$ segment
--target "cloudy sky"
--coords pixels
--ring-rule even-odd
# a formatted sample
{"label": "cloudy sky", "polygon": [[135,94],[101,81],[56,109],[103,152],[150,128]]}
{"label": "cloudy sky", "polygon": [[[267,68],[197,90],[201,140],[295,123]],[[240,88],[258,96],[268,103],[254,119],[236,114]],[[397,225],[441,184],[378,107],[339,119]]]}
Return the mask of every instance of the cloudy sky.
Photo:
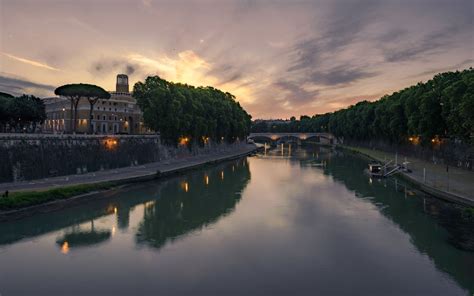
{"label": "cloudy sky", "polygon": [[27,93],[43,96],[52,96],[55,87],[63,84],[80,82],[96,84],[113,91],[116,73],[127,73],[132,84],[150,75],[158,75],[165,79],[196,85],[210,85],[232,93],[255,118],[288,118],[293,115],[322,113],[335,110],[365,99],[372,100],[420,81],[424,81],[441,71],[469,68],[474,65],[474,0],[328,0],[312,1],[204,0],[200,1],[170,0],[0,0],[0,90],[14,94]]}

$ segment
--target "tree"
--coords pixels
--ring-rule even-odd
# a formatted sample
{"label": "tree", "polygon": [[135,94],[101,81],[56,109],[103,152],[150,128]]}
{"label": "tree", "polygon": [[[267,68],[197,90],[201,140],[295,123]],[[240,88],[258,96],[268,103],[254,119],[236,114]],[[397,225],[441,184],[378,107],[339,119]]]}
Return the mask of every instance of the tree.
{"label": "tree", "polygon": [[16,130],[22,130],[27,127],[31,127],[33,132],[36,130],[37,123],[42,123],[46,118],[44,102],[39,98],[34,96],[24,95],[17,97],[0,95],[0,122],[2,126],[2,130],[4,130],[7,123]]}
{"label": "tree", "polygon": [[7,98],[14,98],[14,96],[10,94],[2,92],[0,92],[0,97]]}
{"label": "tree", "polygon": [[[432,79],[424,83],[419,83],[389,95],[386,95],[374,102],[363,101],[344,109],[333,112],[311,117],[301,116],[299,121],[292,117],[289,124],[273,124],[271,132],[287,132],[288,130],[302,132],[332,132],[335,136],[354,141],[380,141],[393,144],[403,144],[416,137],[420,140],[423,145],[431,145],[433,138],[449,138],[453,140],[474,144],[474,70],[470,68],[463,71],[450,72],[438,74]],[[260,121],[252,126],[255,131],[268,123]]]}
{"label": "tree", "polygon": [[12,98],[14,98],[15,97],[11,95],[6,93],[0,92],[0,131],[5,131],[5,127],[7,123],[11,120],[11,115],[8,111],[9,106],[10,106]]}
{"label": "tree", "polygon": [[67,97],[70,100],[71,104],[70,116],[71,120],[71,131],[74,132],[76,131],[77,121],[77,107],[81,98],[86,98],[90,104],[89,121],[89,133],[93,133],[92,132],[93,107],[99,99],[110,99],[110,94],[102,88],[98,86],[89,84],[69,84],[58,87],[55,91],[55,94]]}
{"label": "tree", "polygon": [[175,144],[179,142],[202,145],[212,140],[216,142],[224,141],[232,142],[238,139],[244,139],[250,131],[251,117],[240,105],[232,94],[210,87],[196,87],[184,84],[168,82],[156,76],[146,78],[145,82],[137,82],[134,87],[134,97],[143,112],[144,121],[145,125],[161,133],[163,140]]}

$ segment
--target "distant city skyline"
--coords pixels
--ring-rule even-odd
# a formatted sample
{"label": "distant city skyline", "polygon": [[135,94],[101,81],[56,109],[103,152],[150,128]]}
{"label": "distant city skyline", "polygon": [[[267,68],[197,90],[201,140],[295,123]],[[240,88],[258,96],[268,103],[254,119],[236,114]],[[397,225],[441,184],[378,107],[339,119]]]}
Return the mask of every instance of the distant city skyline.
{"label": "distant city skyline", "polygon": [[405,87],[430,79],[436,73],[453,70],[460,70],[474,66],[474,2],[470,0],[453,0],[375,1],[369,0],[323,1],[166,1],[146,0],[138,1],[0,0],[0,91],[16,94],[26,93],[41,96],[53,96],[54,89],[59,85],[79,82],[96,84],[110,90],[115,89],[114,78],[119,72],[129,75],[130,87],[150,75],[158,75],[167,80],[195,85],[212,86],[234,94],[242,105],[255,118],[289,118],[328,112],[343,108],[362,100],[374,100]]}

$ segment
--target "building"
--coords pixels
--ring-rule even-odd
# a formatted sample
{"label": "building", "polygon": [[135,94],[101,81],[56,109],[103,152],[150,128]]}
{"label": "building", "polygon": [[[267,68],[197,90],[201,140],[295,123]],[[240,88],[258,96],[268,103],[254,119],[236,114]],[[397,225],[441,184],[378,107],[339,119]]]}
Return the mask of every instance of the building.
{"label": "building", "polygon": [[[144,134],[153,132],[144,126],[142,113],[134,98],[129,90],[128,76],[124,74],[118,74],[116,84],[116,91],[110,92],[111,98],[107,100],[99,100],[94,106],[92,124],[94,134]],[[54,97],[42,99],[44,100],[47,118],[43,125],[43,132],[60,133],[67,133],[71,132],[72,128],[70,113],[71,107],[71,103],[69,99],[64,97]],[[79,101],[77,113],[76,133],[87,133],[89,128],[89,120],[90,105],[87,99],[84,98]]]}

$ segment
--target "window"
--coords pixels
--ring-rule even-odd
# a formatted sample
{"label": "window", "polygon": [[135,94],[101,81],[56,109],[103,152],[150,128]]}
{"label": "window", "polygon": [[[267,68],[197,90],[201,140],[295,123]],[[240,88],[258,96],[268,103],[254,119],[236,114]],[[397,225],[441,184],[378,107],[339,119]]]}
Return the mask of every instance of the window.
{"label": "window", "polygon": [[103,120],[106,120],[106,115],[103,115]]}
{"label": "window", "polygon": [[97,115],[97,120],[100,120],[100,115]]}

